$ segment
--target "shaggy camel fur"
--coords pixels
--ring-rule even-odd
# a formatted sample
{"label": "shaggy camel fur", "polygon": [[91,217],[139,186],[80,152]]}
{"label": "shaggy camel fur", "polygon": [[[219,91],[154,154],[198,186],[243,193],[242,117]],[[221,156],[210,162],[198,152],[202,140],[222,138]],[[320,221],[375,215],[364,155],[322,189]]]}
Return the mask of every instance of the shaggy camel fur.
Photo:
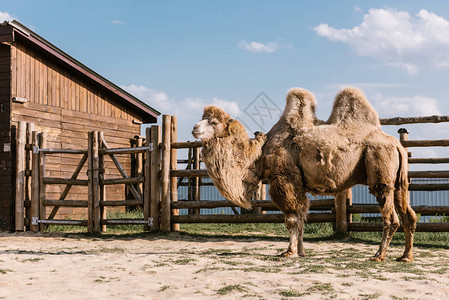
{"label": "shaggy camel fur", "polygon": [[250,209],[252,205],[250,201],[258,187],[259,180],[256,175],[255,161],[260,157],[262,147],[267,137],[262,133],[257,134],[255,140],[250,140],[246,131],[242,124],[236,120],[231,119],[229,115],[220,108],[213,106],[207,106],[204,110],[202,121],[196,124],[192,133],[195,138],[201,138],[203,142],[202,153],[202,159],[207,167],[207,173],[223,196],[243,208]]}
{"label": "shaggy camel fur", "polygon": [[[386,251],[399,223],[395,208],[401,217],[405,231],[406,245],[404,253],[398,260],[408,262],[413,260],[413,237],[416,226],[416,217],[407,200],[408,183],[407,178],[407,153],[397,140],[381,131],[377,113],[366,99],[362,91],[354,88],[346,88],[337,94],[332,113],[328,121],[323,123],[315,118],[315,99],[309,91],[295,87],[288,92],[286,104],[283,114],[267,135],[267,140],[263,146],[260,158],[256,155],[249,158],[247,164],[257,167],[257,177],[251,176],[256,182],[245,184],[253,187],[260,178],[268,178],[270,185],[270,194],[274,202],[285,215],[285,222],[290,234],[290,243],[288,249],[282,256],[305,256],[303,245],[303,225],[309,206],[306,192],[322,195],[337,195],[357,184],[368,185],[371,193],[377,198],[384,223],[382,240],[378,251],[371,259],[377,261],[384,261]],[[231,174],[228,168],[234,168],[233,164],[225,164],[225,168],[218,170],[217,160],[222,160],[220,154],[222,146],[213,149],[209,148],[203,155],[207,168],[215,168],[216,175],[213,179],[224,196],[226,192],[218,182],[225,180],[224,174]],[[195,126],[194,132],[210,132],[205,141],[216,140],[216,147],[220,142],[220,138],[210,126],[206,107],[204,119]],[[238,156],[240,150],[236,147],[230,147],[226,157]],[[207,157],[216,152],[216,157],[210,161]],[[202,133],[194,136],[204,139]],[[236,199],[227,198],[237,204]],[[247,141],[247,136],[241,136]]]}

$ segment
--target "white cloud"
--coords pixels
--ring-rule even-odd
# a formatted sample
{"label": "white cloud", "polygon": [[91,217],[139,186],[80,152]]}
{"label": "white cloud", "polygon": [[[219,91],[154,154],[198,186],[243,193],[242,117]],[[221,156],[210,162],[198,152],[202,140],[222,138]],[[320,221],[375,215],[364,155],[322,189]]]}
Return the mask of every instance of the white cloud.
{"label": "white cloud", "polygon": [[14,16],[13,18],[9,13],[0,11],[0,22],[9,21],[10,21],[14,20]]}
{"label": "white cloud", "polygon": [[120,20],[115,19],[111,21],[112,24],[119,25],[123,25],[126,23]]}
{"label": "white cloud", "polygon": [[278,43],[272,42],[264,44],[265,43],[258,42],[254,42],[256,41],[250,42],[243,41],[238,44],[238,48],[254,53],[272,53],[280,49],[280,45]]}
{"label": "white cloud", "polygon": [[423,9],[413,16],[404,11],[399,11],[389,8],[383,9],[371,9],[364,16],[362,23],[352,28],[337,29],[326,24],[320,24],[313,29],[317,34],[335,42],[341,42],[349,45],[358,55],[372,57],[394,67],[399,67],[411,74],[417,74],[419,67],[428,66],[444,69],[449,69],[449,21],[433,13]]}
{"label": "white cloud", "polygon": [[210,105],[215,105],[221,107],[233,117],[237,116],[240,112],[240,110],[237,102],[224,100],[214,97],[210,99],[198,98],[186,98],[181,100],[177,100],[169,97],[166,93],[155,90],[142,85],[131,84],[127,86],[123,85],[121,87],[147,104],[164,114],[169,114],[178,116],[178,133],[181,140],[192,140],[191,131],[193,125],[201,119],[202,113],[205,106]]}
{"label": "white cloud", "polygon": [[393,117],[400,116],[404,117],[409,116],[419,116],[442,115],[438,107],[438,102],[436,99],[424,96],[402,97],[385,97],[380,94],[377,94],[369,98],[378,111],[381,117]]}
{"label": "white cloud", "polygon": [[149,88],[142,85],[136,85],[132,84],[128,86],[122,85],[121,87],[130,93],[156,109],[162,111],[169,111],[172,107],[167,95],[165,93],[154,90]]}
{"label": "white cloud", "polygon": [[329,84],[327,87],[332,90],[332,92],[337,89],[339,90],[349,86],[351,86],[359,88],[363,90],[368,90],[386,88],[395,88],[404,87],[404,83],[393,83],[371,82],[354,82],[352,83],[339,83]]}

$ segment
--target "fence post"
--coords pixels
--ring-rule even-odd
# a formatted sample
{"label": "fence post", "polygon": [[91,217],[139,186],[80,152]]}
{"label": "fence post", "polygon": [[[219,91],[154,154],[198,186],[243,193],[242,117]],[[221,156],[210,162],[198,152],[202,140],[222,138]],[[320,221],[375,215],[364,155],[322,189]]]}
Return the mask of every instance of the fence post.
{"label": "fence post", "polygon": [[38,225],[33,225],[32,222],[33,218],[39,219],[39,187],[40,189],[39,182],[39,167],[38,136],[36,131],[32,131],[32,144],[33,148],[32,157],[32,178],[31,182],[32,188],[31,200],[30,215],[30,229],[32,232],[36,232],[40,229]]}
{"label": "fence post", "polygon": [[[103,224],[102,226],[100,221],[106,219],[106,207],[101,205],[101,202],[105,201],[106,197],[106,190],[105,185],[100,184],[104,180],[105,170],[104,159],[104,155],[99,155],[98,173],[99,177],[99,200],[100,218],[99,222],[101,226],[101,231],[104,232],[107,230],[107,225]],[[104,135],[102,131],[98,132],[98,145],[99,149],[103,149],[104,147],[103,141],[104,139]]]}
{"label": "fence post", "polygon": [[[398,131],[399,135],[400,135],[399,139],[402,145],[403,140],[404,141],[408,141],[408,135],[409,133],[406,128],[400,128]],[[410,201],[411,201],[410,195],[410,191],[407,191],[407,197],[408,201],[410,204],[411,205]],[[408,148],[404,147],[406,151],[407,155],[407,160],[408,162],[409,151],[408,153]],[[409,171],[409,167],[407,164],[407,172]],[[411,182],[409,178],[408,179],[409,183]],[[411,152],[410,155],[411,157]]]}
{"label": "fence post", "polygon": [[160,127],[156,125],[151,127],[151,141],[153,144],[153,150],[150,155],[151,160],[150,183],[151,181],[150,190],[151,199],[150,208],[150,215],[153,220],[153,226],[150,226],[150,231],[160,231],[160,214],[161,192],[161,182],[159,172],[161,168],[160,163]]}
{"label": "fence post", "polygon": [[[193,149],[193,169],[198,170],[200,169],[200,152],[198,148],[196,147],[194,148]],[[196,201],[200,201],[200,177],[194,177],[194,191],[193,200]],[[193,213],[199,215],[200,213],[200,209],[195,209]]]}
{"label": "fence post", "polygon": [[25,190],[25,155],[26,133],[26,122],[20,121],[18,124],[16,139],[16,163],[15,202],[15,231],[24,231],[24,212]]}
{"label": "fence post", "polygon": [[[25,230],[30,230],[32,220],[31,215],[31,195],[33,191],[31,179],[32,177],[31,168],[32,170],[32,148],[26,148],[25,163],[25,170],[26,168],[25,177],[25,203],[28,205],[25,205],[26,211],[25,215],[28,220],[28,223]],[[27,123],[26,134],[26,145],[31,147],[32,143],[32,133],[35,129],[34,123]]]}
{"label": "fence post", "polygon": [[[170,177],[170,195],[171,201],[178,201],[178,194],[177,177]],[[170,131],[171,139],[171,143],[176,142],[177,142],[177,117],[175,116],[171,116],[171,133]],[[171,149],[170,158],[170,169],[175,170],[177,169],[177,149]],[[181,230],[180,229],[180,225],[178,224],[173,224],[172,226],[172,230],[177,231]],[[178,209],[173,209],[172,211],[171,209],[171,214],[175,216],[180,214]]]}
{"label": "fence post", "polygon": [[171,115],[163,115],[162,124],[162,148],[161,177],[161,231],[166,232],[171,231],[171,222],[170,195],[169,189],[170,179],[170,147]]}
{"label": "fence post", "polygon": [[88,197],[88,232],[99,232],[101,228],[100,219],[100,204],[99,193],[100,189],[99,184],[99,166],[98,131],[90,131],[88,135],[88,175],[89,181],[88,188],[89,186]]}
{"label": "fence post", "polygon": [[[150,186],[151,182],[150,178],[151,166],[151,152],[148,148],[144,154],[145,159],[144,174],[143,197],[144,206],[143,204],[144,221],[148,221],[150,217],[150,199],[151,188]],[[148,147],[151,142],[151,128],[147,126],[145,133],[146,140],[145,141],[145,146]],[[149,224],[145,222],[144,226],[144,230],[147,231],[149,230]],[[153,144],[153,149],[157,146]]]}
{"label": "fence post", "polygon": [[347,202],[352,203],[352,193],[351,189],[348,189],[336,195],[335,200],[336,225],[336,228],[335,228],[338,233],[346,233],[347,231],[348,225],[347,206]]}
{"label": "fence post", "polygon": [[[45,166],[45,152],[39,152],[39,220],[46,220],[46,208],[44,202],[46,199],[46,184],[44,183],[45,171],[46,167]],[[44,131],[39,134],[39,149],[47,149],[47,135]],[[39,224],[39,229],[42,231],[46,229],[46,224]]]}
{"label": "fence post", "polygon": [[[136,153],[135,156],[135,177],[137,177],[142,176],[143,172],[143,153]],[[143,145],[143,140],[141,136],[135,136],[136,143],[136,147],[142,147]],[[143,187],[141,183],[137,183],[139,184],[136,184],[139,188],[140,191],[143,191]]]}

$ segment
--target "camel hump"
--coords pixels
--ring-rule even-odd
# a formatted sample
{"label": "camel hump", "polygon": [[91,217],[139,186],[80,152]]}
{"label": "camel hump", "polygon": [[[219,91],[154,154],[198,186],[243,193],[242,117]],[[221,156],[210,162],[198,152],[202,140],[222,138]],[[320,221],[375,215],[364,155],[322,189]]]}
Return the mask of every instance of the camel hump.
{"label": "camel hump", "polygon": [[305,89],[301,88],[291,88],[287,94],[286,101],[286,105],[284,109],[283,115],[290,126],[294,128],[307,127],[313,126],[316,118],[315,119],[316,101],[314,95],[309,91]]}
{"label": "camel hump", "polygon": [[351,124],[362,125],[360,124],[372,125],[380,128],[380,123],[377,111],[371,106],[362,90],[354,87],[346,87],[338,93],[335,99],[332,112],[327,123],[346,126]]}

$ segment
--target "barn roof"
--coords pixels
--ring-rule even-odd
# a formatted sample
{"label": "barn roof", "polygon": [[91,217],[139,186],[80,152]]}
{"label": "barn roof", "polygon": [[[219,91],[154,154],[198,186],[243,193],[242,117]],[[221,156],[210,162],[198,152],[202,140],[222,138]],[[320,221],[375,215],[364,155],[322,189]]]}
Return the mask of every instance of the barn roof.
{"label": "barn roof", "polygon": [[17,21],[6,21],[0,24],[0,42],[13,42],[18,39],[38,49],[44,55],[54,60],[92,82],[100,86],[121,99],[127,107],[130,107],[144,116],[144,122],[148,123],[152,123],[156,122],[160,112],[151,107],[113,83],[86,66],[32,31]]}

